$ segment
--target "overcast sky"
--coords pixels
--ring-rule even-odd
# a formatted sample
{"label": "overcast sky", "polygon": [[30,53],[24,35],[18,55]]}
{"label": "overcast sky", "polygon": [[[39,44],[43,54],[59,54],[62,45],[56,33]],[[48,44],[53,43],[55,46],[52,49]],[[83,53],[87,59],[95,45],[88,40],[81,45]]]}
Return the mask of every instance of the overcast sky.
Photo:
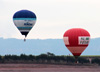
{"label": "overcast sky", "polygon": [[22,39],[25,37],[21,35],[19,31],[14,24],[12,19],[13,15],[15,12],[20,10],[25,9],[32,11],[36,14],[37,18],[36,24],[35,25],[30,32],[27,37],[27,39],[44,39],[51,38],[55,39],[59,38],[63,38],[63,35],[65,31],[71,28],[83,28],[90,32],[91,38],[95,38],[100,37],[100,0],[0,0],[0,37],[7,38],[15,38]]}

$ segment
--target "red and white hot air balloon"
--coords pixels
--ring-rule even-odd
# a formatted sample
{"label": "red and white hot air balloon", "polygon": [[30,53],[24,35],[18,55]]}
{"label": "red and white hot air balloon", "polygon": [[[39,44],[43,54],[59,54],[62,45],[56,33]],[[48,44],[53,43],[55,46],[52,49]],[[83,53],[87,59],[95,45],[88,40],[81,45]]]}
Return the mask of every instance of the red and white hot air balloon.
{"label": "red and white hot air balloon", "polygon": [[84,29],[80,28],[73,28],[68,30],[64,33],[63,38],[65,45],[68,49],[75,57],[77,59],[86,48],[88,45],[90,40],[90,36],[89,32]]}

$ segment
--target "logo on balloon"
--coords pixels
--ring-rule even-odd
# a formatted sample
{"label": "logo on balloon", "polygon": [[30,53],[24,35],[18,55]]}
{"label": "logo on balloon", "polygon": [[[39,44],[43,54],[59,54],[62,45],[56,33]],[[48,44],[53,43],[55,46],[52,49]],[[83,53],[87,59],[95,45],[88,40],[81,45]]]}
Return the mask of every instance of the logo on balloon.
{"label": "logo on balloon", "polygon": [[91,37],[87,37],[83,36],[85,37],[81,36],[79,38],[79,45],[85,45],[89,44],[90,38]]}
{"label": "logo on balloon", "polygon": [[23,24],[26,25],[27,25],[31,26],[32,24],[28,22],[27,22]]}
{"label": "logo on balloon", "polygon": [[65,45],[69,45],[69,38],[67,37],[63,37],[63,38]]}

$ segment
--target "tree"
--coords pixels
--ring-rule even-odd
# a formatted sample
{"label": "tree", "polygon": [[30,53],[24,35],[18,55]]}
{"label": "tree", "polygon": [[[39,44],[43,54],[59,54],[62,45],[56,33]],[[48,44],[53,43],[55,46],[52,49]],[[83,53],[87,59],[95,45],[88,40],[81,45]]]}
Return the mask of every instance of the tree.
{"label": "tree", "polygon": [[28,56],[24,54],[21,54],[20,57],[21,60],[28,60]]}
{"label": "tree", "polygon": [[79,57],[78,60],[79,63],[89,63],[89,60],[85,58],[81,57]]}
{"label": "tree", "polygon": [[75,62],[75,58],[70,56],[67,56],[67,62],[70,63],[68,62],[74,63]]}
{"label": "tree", "polygon": [[100,59],[98,58],[96,58],[92,60],[92,63],[95,63],[100,64]]}

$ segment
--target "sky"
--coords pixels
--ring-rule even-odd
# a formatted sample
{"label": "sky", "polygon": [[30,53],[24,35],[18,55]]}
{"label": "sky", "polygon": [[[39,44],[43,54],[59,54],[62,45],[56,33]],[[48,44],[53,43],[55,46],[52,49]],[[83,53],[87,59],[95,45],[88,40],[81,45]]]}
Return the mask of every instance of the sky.
{"label": "sky", "polygon": [[37,18],[37,19],[36,23],[32,29],[29,33],[27,37],[27,39],[49,39],[47,38],[56,39],[62,39],[65,31],[71,28],[81,28],[85,29],[90,33],[91,37],[92,38],[96,38],[100,37],[100,0],[0,0],[0,37],[7,38],[12,38],[23,39],[24,37],[19,31],[14,24],[13,21],[12,16],[13,18],[14,13],[20,10],[24,9],[32,11],[36,14]]}

